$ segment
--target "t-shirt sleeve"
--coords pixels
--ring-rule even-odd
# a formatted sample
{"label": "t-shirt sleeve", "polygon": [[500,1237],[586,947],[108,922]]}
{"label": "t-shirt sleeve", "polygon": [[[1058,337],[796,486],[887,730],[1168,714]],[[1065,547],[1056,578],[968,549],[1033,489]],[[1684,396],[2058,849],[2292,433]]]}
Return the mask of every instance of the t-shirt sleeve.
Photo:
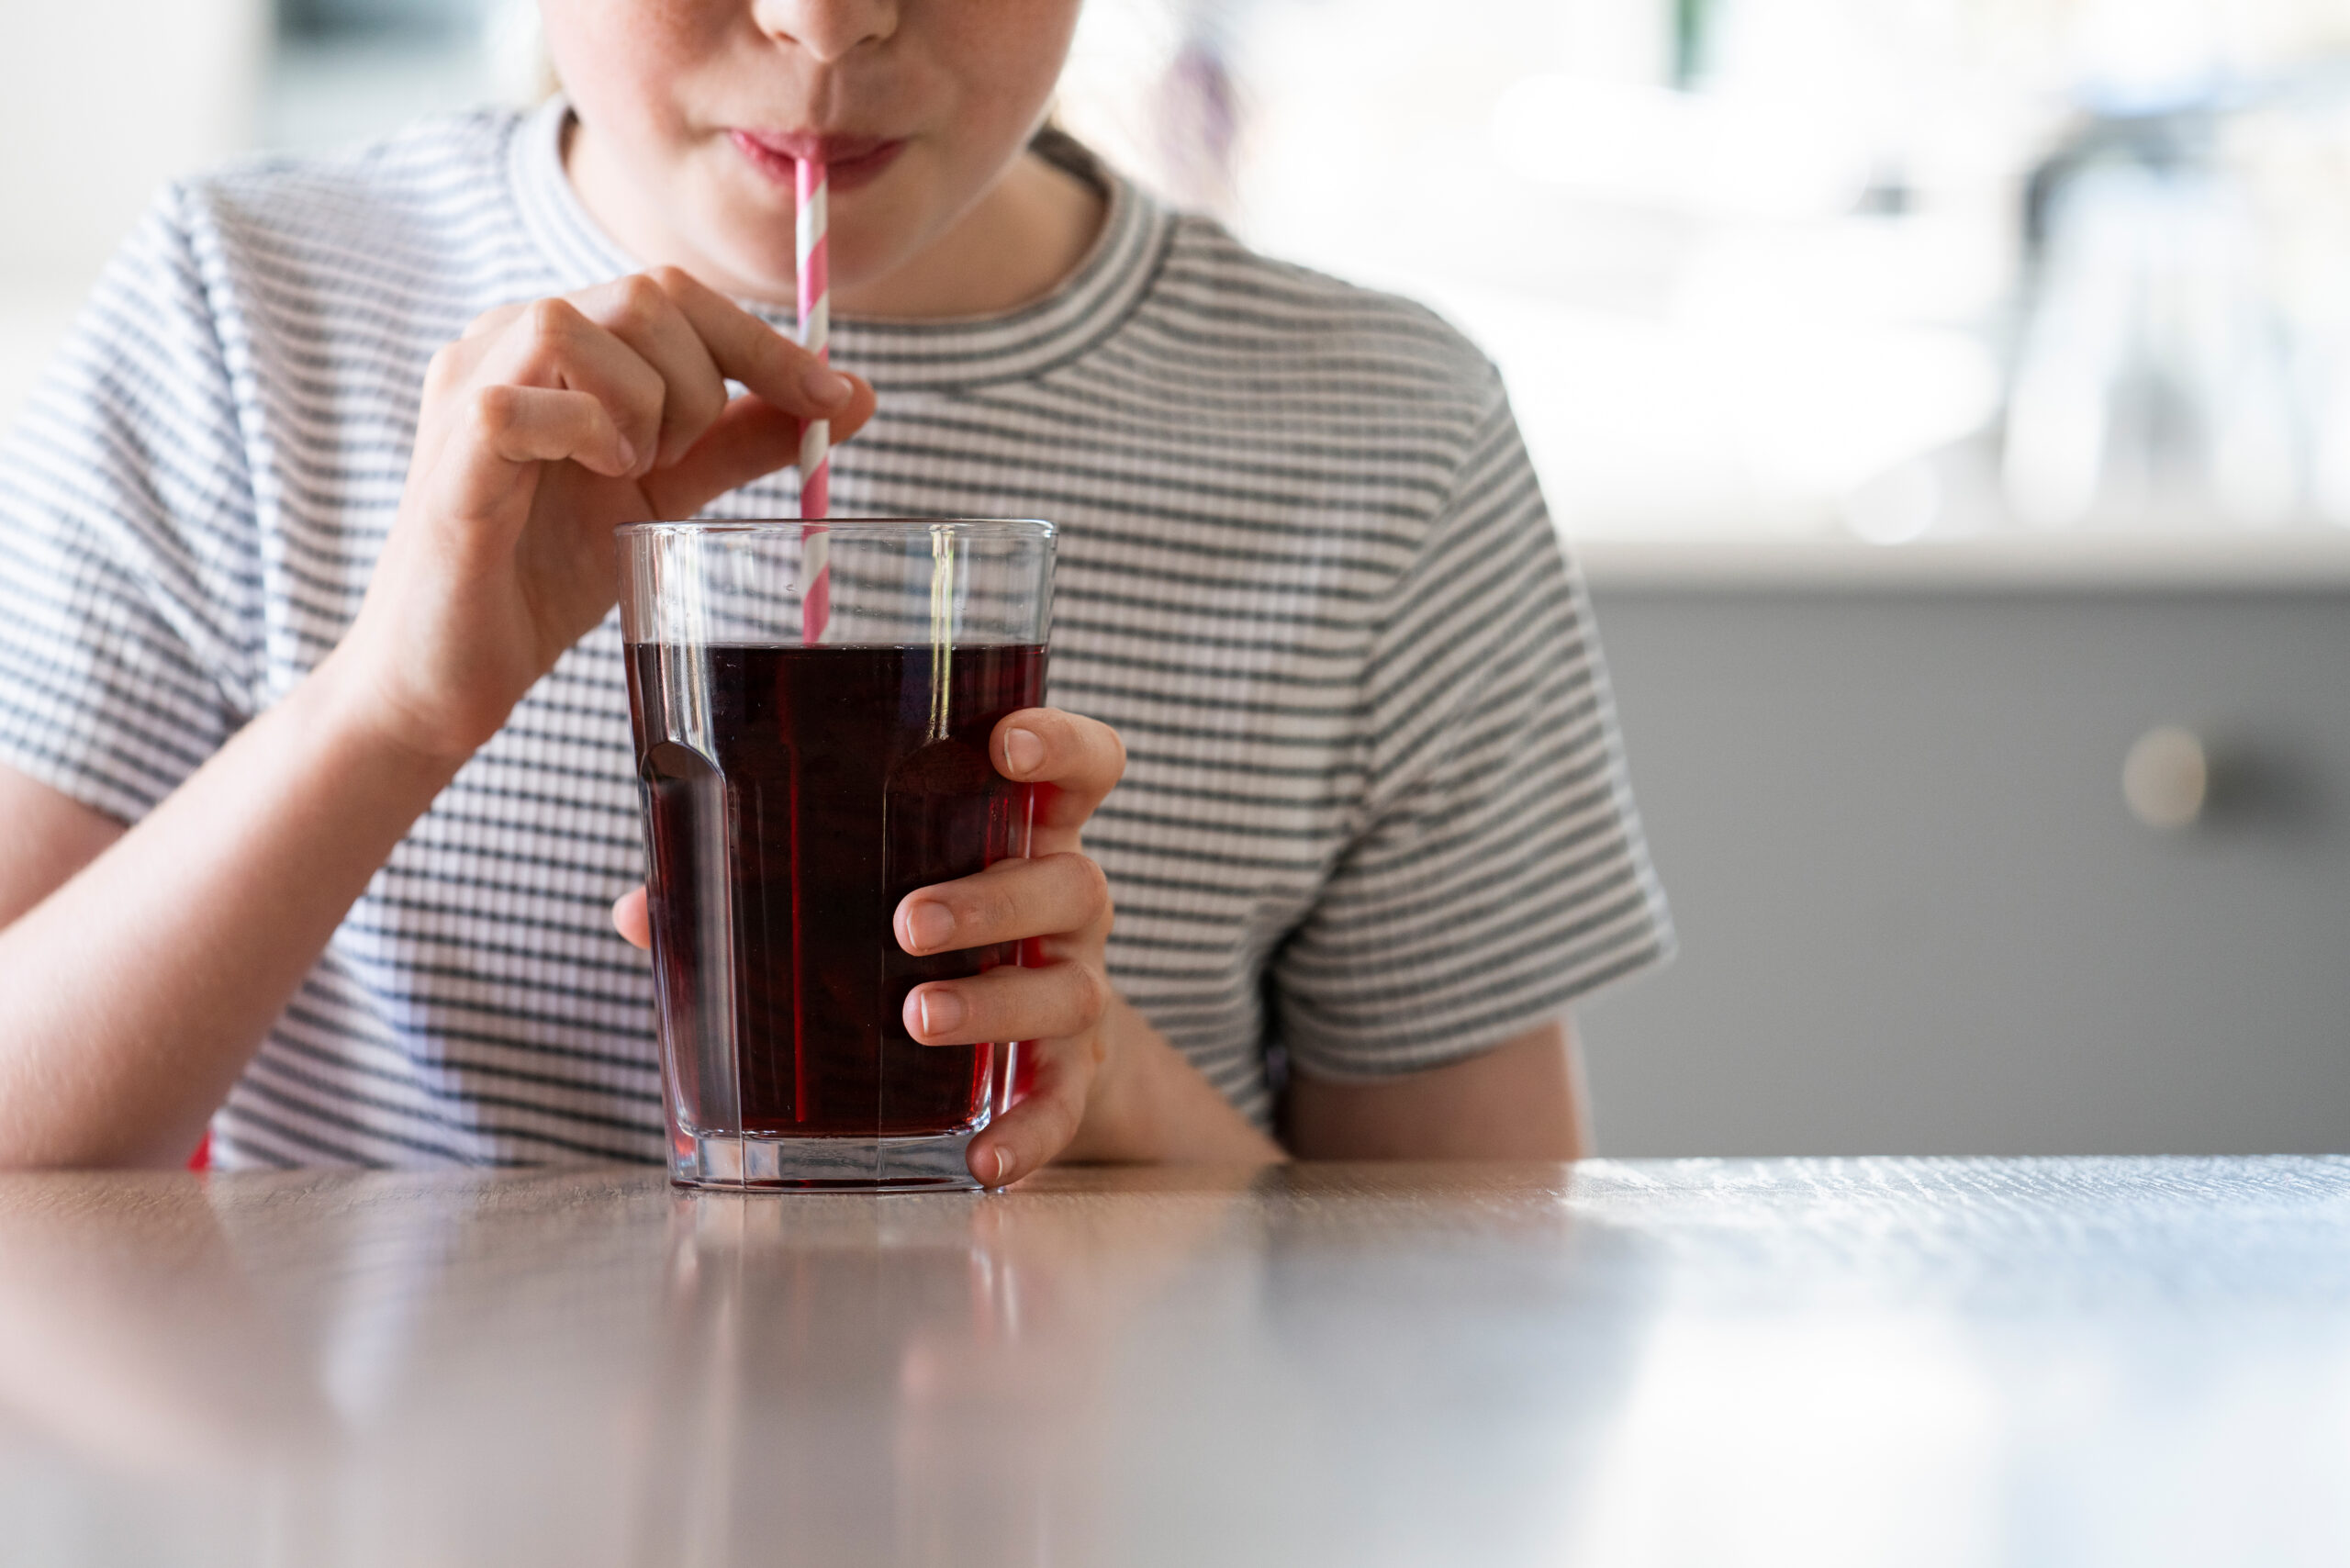
{"label": "t-shirt sleeve", "polygon": [[114,260],[0,449],[0,762],[126,823],[141,817],[208,757],[254,709],[258,641],[252,492],[232,382],[197,246],[181,218],[185,196],[175,190],[163,196]]}
{"label": "t-shirt sleeve", "polygon": [[1274,961],[1282,1043],[1294,1068],[1322,1079],[1363,1079],[1433,1067],[1475,1055],[1557,1015],[1572,999],[1667,957],[1672,942],[1664,902],[1642,844],[1588,604],[1559,543],[1498,378],[1443,510],[1384,606],[1365,676],[1368,776],[1362,821],[1308,916]]}

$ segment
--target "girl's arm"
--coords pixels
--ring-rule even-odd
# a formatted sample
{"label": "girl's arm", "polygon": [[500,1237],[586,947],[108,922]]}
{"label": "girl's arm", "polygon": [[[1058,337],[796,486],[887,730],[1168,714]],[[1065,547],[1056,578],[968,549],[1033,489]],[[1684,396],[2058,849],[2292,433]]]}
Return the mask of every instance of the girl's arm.
{"label": "girl's arm", "polygon": [[6,766],[0,767],[0,932],[34,907],[123,835],[123,823]]}
{"label": "girl's arm", "polygon": [[[130,831],[12,771],[0,793],[13,840],[0,880],[11,903],[39,900],[0,934],[0,1166],[178,1166],[187,1159],[210,1114],[370,877],[454,772],[453,763],[408,752],[377,733],[333,656],[310,678],[242,732]],[[42,898],[41,883],[62,874],[70,879]],[[99,848],[76,873],[74,859]]]}
{"label": "girl's arm", "polygon": [[[1580,1058],[1569,1026],[1552,1022],[1460,1063],[1373,1081],[1336,1082],[1300,1074],[1289,1085],[1286,1110],[1287,1155],[1311,1159],[1575,1159],[1589,1154],[1591,1144]],[[1285,1150],[1250,1125],[1213,1085],[1134,1009],[1114,1002],[1107,1024],[1113,1039],[1080,1135],[1062,1159],[1182,1162],[1279,1159]]]}
{"label": "girl's arm", "polygon": [[1300,1075],[1289,1086],[1288,1136],[1294,1153],[1311,1159],[1512,1159],[1560,1160],[1584,1158],[1592,1146],[1580,1056],[1572,1028],[1555,1021],[1516,1036],[1487,1053],[1442,1067],[1380,1081],[1338,1082]]}
{"label": "girl's arm", "polygon": [[1113,1001],[1105,1025],[1110,1041],[1100,1077],[1076,1138],[1061,1157],[1066,1159],[1174,1163],[1272,1161],[1287,1157],[1280,1145],[1252,1126],[1203,1073],[1123,998]]}
{"label": "girl's arm", "polygon": [[356,897],[417,818],[554,661],[609,611],[616,591],[612,528],[628,521],[691,515],[711,498],[792,461],[802,418],[829,417],[844,438],[871,415],[871,389],[823,368],[797,345],[680,272],[667,268],[556,299],[494,310],[435,357],[425,388],[417,444],[397,516],[355,622],[331,655],[127,833],[20,777],[0,788],[0,1168],[179,1163]]}

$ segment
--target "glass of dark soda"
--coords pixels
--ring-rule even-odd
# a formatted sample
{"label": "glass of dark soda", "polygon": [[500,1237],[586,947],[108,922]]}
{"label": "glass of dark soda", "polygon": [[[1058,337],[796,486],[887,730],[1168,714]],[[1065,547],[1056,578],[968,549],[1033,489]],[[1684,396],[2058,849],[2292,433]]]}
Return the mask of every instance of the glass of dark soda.
{"label": "glass of dark soda", "polygon": [[1055,530],[1035,521],[859,521],[645,523],[620,530],[622,627],[647,844],[649,907],[672,1178],[682,1185],[782,1190],[923,1190],[978,1187],[965,1162],[969,1138],[1009,1105],[1017,1043],[926,1047],[904,1030],[901,1009],[914,985],[1020,962],[1016,944],[915,958],[898,947],[892,916],[904,894],[1029,852],[1032,793],[993,768],[990,737],[1002,717],[1043,702]]}

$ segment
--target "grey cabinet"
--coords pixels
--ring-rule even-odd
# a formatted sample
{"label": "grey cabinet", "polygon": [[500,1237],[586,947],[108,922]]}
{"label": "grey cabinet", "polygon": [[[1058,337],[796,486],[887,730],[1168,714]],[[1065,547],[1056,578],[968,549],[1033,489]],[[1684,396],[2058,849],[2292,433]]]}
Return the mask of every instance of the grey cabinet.
{"label": "grey cabinet", "polygon": [[[1597,997],[1581,1011],[1607,1153],[2202,1153],[2350,1150],[2350,587],[2300,584],[2213,589],[1607,583],[1594,589],[1639,800],[1684,946],[1674,967]],[[2203,735],[2213,759],[2211,801],[2200,822],[2169,834],[2144,827],[2124,808],[2121,771],[2133,740],[2165,722]]]}

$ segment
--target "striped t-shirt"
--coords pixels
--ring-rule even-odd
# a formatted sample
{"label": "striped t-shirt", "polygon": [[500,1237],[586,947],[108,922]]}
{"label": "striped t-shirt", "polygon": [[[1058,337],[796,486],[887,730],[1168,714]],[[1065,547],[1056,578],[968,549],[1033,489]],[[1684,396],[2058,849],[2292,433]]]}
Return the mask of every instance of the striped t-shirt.
{"label": "striped t-shirt", "polygon": [[[1047,298],[996,318],[937,322],[835,320],[834,357],[877,385],[880,412],[834,460],[836,515],[1040,516],[1060,525],[1049,700],[1116,727],[1131,767],[1085,834],[1117,902],[1108,965],[1120,991],[1252,1118],[1268,1119],[1280,1070],[1356,1080],[1459,1060],[1554,1016],[1572,997],[1661,958],[1669,936],[1635,823],[1586,603],[1560,550],[1493,366],[1427,310],[1251,254],[1214,222],[1169,211],[1106,173],[1106,227],[1081,268]],[[573,290],[638,268],[580,207],[560,167],[561,102],[527,116],[494,112],[429,123],[334,162],[266,162],[171,188],[111,266],[0,457],[0,761],[114,817],[135,822],[325,655],[352,620],[398,502],[428,357],[487,307]],[[218,1165],[518,1163],[589,1157],[659,1159],[662,1114],[647,962],[611,932],[608,907],[644,872],[617,617],[573,647],[410,831],[352,908],[212,1124]],[[709,516],[795,516],[797,479],[788,471],[722,498]]]}

